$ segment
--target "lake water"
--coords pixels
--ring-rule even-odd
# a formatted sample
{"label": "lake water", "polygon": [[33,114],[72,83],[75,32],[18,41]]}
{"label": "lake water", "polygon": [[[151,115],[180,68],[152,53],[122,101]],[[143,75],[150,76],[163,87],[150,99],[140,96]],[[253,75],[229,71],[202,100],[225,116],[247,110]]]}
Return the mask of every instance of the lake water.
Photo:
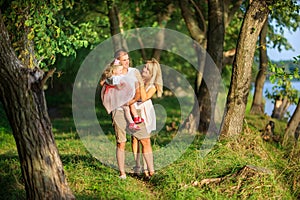
{"label": "lake water", "polygon": [[[271,116],[273,110],[274,104],[273,105],[272,100],[268,99],[269,98],[264,97],[266,102],[265,105],[265,113],[270,116]],[[272,92],[272,87],[275,85],[269,82],[265,82],[263,90],[263,95],[265,96],[265,93],[267,89],[270,92]],[[296,82],[292,82],[292,87],[299,91],[300,91],[300,81]],[[294,104],[288,108],[288,112],[289,112],[291,116],[296,108],[296,105]],[[254,86],[252,89],[252,96],[254,91]]]}

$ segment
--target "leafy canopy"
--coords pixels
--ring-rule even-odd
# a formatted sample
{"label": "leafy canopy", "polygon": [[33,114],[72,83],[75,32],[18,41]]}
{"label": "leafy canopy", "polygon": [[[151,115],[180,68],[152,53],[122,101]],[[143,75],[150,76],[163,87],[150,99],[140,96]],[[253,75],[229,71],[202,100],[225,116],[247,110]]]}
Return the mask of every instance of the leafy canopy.
{"label": "leafy canopy", "polygon": [[[101,41],[99,35],[95,28],[95,24],[109,24],[106,21],[100,22],[99,17],[89,21],[74,18],[74,11],[78,11],[81,6],[76,5],[73,0],[55,0],[45,1],[26,0],[20,1],[2,2],[1,7],[5,5],[3,16],[4,19],[11,38],[13,47],[19,56],[20,60],[24,60],[26,56],[31,56],[31,61],[28,67],[31,68],[36,66],[36,63],[39,63],[39,67],[43,68],[47,67],[55,62],[57,53],[65,56],[76,55],[76,49],[84,47],[86,48]],[[34,58],[37,62],[33,62]],[[34,48],[34,51],[29,50]]]}

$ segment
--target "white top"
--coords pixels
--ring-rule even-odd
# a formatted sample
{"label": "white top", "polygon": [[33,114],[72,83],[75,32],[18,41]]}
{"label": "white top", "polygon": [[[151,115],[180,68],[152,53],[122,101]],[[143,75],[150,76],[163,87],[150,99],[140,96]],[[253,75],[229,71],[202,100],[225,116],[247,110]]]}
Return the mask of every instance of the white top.
{"label": "white top", "polygon": [[[135,68],[130,68],[129,67],[127,75],[113,76],[107,80],[103,87],[101,91],[101,96],[102,102],[108,113],[110,113],[114,110],[120,108],[122,109],[121,106],[125,105],[134,97],[135,93],[135,84],[137,81],[137,79],[135,75]],[[116,87],[116,85],[120,85],[121,83],[121,87]]]}
{"label": "white top", "polygon": [[[156,130],[156,116],[154,107],[151,99],[149,99],[144,102],[139,102],[135,103],[135,105],[136,109],[140,109],[141,111],[141,116],[144,120],[145,125],[147,130],[147,133],[151,133],[151,132]],[[147,87],[146,90],[147,91],[151,88],[156,87],[153,85],[151,85]]]}
{"label": "white top", "polygon": [[110,85],[119,85],[121,82],[123,75],[114,75],[110,77],[111,78],[106,79],[106,83]]}

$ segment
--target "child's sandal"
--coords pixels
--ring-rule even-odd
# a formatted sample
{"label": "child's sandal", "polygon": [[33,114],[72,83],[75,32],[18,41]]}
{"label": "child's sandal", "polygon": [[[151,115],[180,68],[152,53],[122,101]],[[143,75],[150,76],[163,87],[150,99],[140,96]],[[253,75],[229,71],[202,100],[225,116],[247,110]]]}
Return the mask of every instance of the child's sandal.
{"label": "child's sandal", "polygon": [[134,117],[133,121],[134,119],[134,123],[138,124],[144,122],[144,119],[140,117]]}
{"label": "child's sandal", "polygon": [[134,131],[142,129],[140,127],[134,123],[130,123],[128,128],[131,130],[135,130]]}

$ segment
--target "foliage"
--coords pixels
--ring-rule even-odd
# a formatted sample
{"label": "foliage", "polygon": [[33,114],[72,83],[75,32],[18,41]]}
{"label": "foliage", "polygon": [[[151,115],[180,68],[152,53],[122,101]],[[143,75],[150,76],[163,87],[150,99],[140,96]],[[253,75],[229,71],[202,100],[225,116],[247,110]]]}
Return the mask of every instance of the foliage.
{"label": "foliage", "polygon": [[[21,60],[24,60],[24,56],[31,56],[31,61],[28,67],[33,67],[38,65],[38,67],[47,67],[55,62],[57,54],[61,54],[64,56],[76,55],[76,50],[83,47],[87,48],[92,44],[99,42],[99,35],[96,29],[96,24],[100,22],[100,18],[99,17],[94,20],[85,21],[81,21],[77,18],[71,16],[75,13],[70,11],[74,8],[77,8],[73,0],[65,1],[59,0],[55,0],[48,2],[38,1],[34,1],[16,1],[6,2],[8,5],[3,14],[7,28],[10,34],[13,46]],[[29,47],[33,45],[35,52],[30,52]],[[37,62],[33,63],[36,58]]]}
{"label": "foliage", "polygon": [[294,71],[290,72],[287,71],[285,66],[281,67],[276,65],[277,64],[272,64],[270,61],[269,66],[270,76],[269,78],[271,83],[275,84],[272,89],[272,92],[266,91],[266,94],[267,98],[275,100],[280,97],[281,98],[287,97],[290,102],[293,103],[297,104],[297,102],[299,94],[298,90],[292,87],[292,85],[291,81],[294,79],[300,79],[299,68],[294,68]]}
{"label": "foliage", "polygon": [[269,20],[269,30],[268,34],[269,42],[267,43],[271,44],[272,42],[272,48],[277,48],[280,52],[283,48],[287,50],[292,49],[292,45],[288,43],[287,39],[283,37],[284,33],[284,28],[290,31],[294,31],[299,27],[300,23],[300,17],[299,13],[300,9],[300,4],[295,0],[291,0],[283,1],[277,0],[271,7],[270,5],[271,14]]}
{"label": "foliage", "polygon": [[226,28],[226,29],[224,37],[225,40],[224,45],[224,50],[226,50],[235,49],[237,43],[240,30],[240,29],[242,25],[244,14],[241,9],[239,11],[235,13],[235,17],[231,20],[229,25]]}

